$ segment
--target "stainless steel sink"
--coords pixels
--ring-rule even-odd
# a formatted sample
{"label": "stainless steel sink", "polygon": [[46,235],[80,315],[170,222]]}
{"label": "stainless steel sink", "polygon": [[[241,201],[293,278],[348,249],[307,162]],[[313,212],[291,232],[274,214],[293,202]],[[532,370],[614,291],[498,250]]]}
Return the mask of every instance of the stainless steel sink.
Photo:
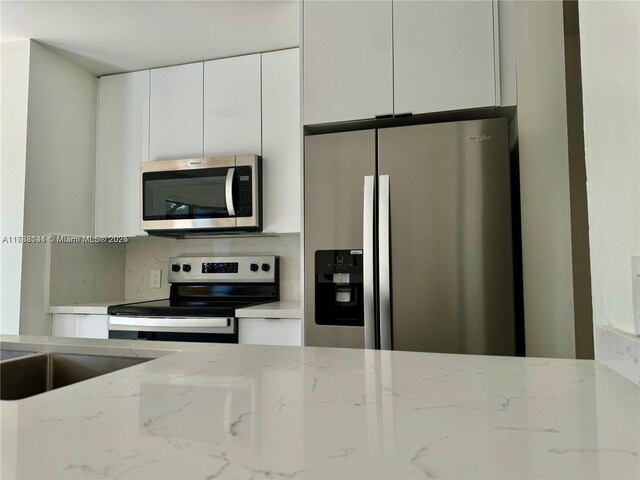
{"label": "stainless steel sink", "polygon": [[[35,354],[12,358],[0,362],[0,400],[17,400],[69,385],[151,360],[147,358],[92,355],[53,353]],[[24,352],[28,354],[33,352]]]}
{"label": "stainless steel sink", "polygon": [[37,352],[28,351],[12,350],[1,350],[0,348],[0,361],[2,361],[13,358],[36,354]]}

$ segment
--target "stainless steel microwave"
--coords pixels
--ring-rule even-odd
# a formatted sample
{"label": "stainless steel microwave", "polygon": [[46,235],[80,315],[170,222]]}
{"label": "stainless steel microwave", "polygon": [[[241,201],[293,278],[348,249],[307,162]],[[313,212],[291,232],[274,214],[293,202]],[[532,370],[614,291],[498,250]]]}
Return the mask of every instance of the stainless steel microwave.
{"label": "stainless steel microwave", "polygon": [[141,229],[146,230],[149,234],[178,236],[190,234],[201,234],[221,232],[262,231],[261,157],[257,155],[238,155],[232,156],[177,160],[156,161],[141,163]]}

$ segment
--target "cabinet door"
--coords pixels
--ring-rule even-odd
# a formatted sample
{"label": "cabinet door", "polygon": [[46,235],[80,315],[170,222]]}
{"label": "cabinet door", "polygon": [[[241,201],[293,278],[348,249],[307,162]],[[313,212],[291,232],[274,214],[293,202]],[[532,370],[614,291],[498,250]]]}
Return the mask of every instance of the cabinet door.
{"label": "cabinet door", "polygon": [[108,315],[94,314],[96,315],[83,315],[79,314],[77,317],[77,337],[84,338],[108,338]]}
{"label": "cabinet door", "polygon": [[392,22],[392,1],[304,1],[304,124],[308,125],[371,118],[393,112]]}
{"label": "cabinet door", "polygon": [[108,315],[94,314],[53,314],[53,320],[52,335],[59,337],[96,338],[108,338]]}
{"label": "cabinet door", "polygon": [[246,318],[239,319],[239,344],[300,346],[302,338],[301,329],[301,319]]}
{"label": "cabinet door", "polygon": [[489,0],[459,1],[416,1],[394,0],[393,5],[394,57],[394,105],[396,114],[434,112],[492,106],[496,106],[495,78],[493,1]]}
{"label": "cabinet door", "polygon": [[75,314],[53,314],[52,323],[52,336],[57,337],[77,337],[76,327],[77,323],[77,319]]}
{"label": "cabinet door", "polygon": [[515,16],[516,0],[498,0],[497,5],[498,9],[499,39],[499,61],[500,83],[500,99],[498,103],[502,106],[517,106],[516,69],[515,42]]}
{"label": "cabinet door", "polygon": [[261,154],[261,63],[260,54],[257,54],[205,62],[204,67],[204,156],[244,154]]}
{"label": "cabinet door", "polygon": [[263,173],[264,231],[279,233],[300,232],[301,182],[300,178],[301,162],[300,90],[299,48],[262,54],[262,85]]}
{"label": "cabinet door", "polygon": [[140,177],[139,164],[149,160],[149,70],[131,73],[101,77],[99,81],[96,183],[95,226],[96,235],[132,236],[145,234],[140,228]]}
{"label": "cabinet door", "polygon": [[151,70],[150,75],[150,160],[178,159],[189,158],[199,158],[203,156],[203,63],[190,64]]}

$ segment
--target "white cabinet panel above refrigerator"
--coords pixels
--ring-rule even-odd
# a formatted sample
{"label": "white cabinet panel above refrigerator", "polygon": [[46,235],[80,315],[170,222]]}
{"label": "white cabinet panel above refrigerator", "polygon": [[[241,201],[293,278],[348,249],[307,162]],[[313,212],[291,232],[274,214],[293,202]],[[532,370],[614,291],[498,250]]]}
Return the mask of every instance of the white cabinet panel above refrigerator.
{"label": "white cabinet panel above refrigerator", "polygon": [[394,68],[394,102],[396,114],[434,112],[496,106],[496,85],[495,78],[493,1],[489,0],[469,1],[393,1]]}
{"label": "white cabinet panel above refrigerator", "polygon": [[392,24],[392,1],[304,1],[304,124],[307,125],[372,118],[393,113]]}

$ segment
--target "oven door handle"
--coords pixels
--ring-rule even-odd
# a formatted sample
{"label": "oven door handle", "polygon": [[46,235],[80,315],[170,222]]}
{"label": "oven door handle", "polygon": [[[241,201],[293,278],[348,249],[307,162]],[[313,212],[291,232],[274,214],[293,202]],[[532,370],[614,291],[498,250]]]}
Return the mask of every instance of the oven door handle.
{"label": "oven door handle", "polygon": [[228,214],[231,217],[235,217],[236,215],[235,209],[233,201],[233,183],[235,168],[229,168],[227,172],[225,186],[225,195]]}
{"label": "oven door handle", "polygon": [[109,326],[121,326],[146,328],[153,327],[175,327],[192,328],[196,327],[217,328],[225,328],[231,325],[233,318],[227,317],[136,317],[112,316],[109,316]]}

